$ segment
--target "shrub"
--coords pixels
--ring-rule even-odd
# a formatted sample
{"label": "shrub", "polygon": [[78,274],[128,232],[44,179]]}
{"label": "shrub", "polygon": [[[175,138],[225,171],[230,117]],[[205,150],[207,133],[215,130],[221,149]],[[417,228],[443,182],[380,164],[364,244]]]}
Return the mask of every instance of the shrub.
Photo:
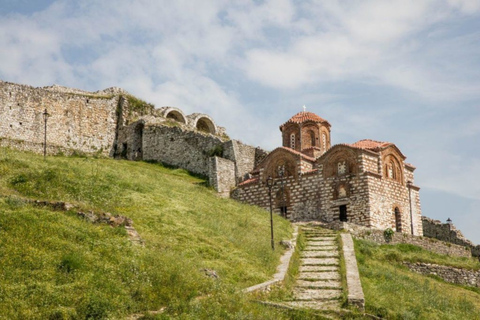
{"label": "shrub", "polygon": [[391,228],[387,228],[384,232],[384,238],[387,243],[389,243],[393,238],[394,232]]}

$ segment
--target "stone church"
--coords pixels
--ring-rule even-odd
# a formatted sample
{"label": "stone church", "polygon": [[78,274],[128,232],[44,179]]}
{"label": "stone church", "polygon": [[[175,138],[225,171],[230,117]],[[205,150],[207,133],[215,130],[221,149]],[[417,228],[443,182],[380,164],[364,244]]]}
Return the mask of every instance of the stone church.
{"label": "stone church", "polygon": [[414,183],[414,173],[415,167],[405,161],[406,157],[394,143],[369,140],[361,140],[352,144],[338,144],[331,147],[330,122],[311,112],[301,111],[280,126],[282,137],[282,145],[271,152],[250,173],[249,179],[241,182],[231,194],[232,198],[268,209],[271,201],[274,212],[294,221],[318,220],[328,222],[347,222],[379,229],[391,228],[398,232],[422,235],[422,222],[418,187]]}

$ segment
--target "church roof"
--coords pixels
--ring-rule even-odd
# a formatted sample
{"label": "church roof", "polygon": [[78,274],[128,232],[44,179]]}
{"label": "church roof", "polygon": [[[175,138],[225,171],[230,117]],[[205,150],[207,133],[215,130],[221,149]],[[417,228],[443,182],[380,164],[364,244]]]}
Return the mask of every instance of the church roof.
{"label": "church roof", "polygon": [[362,149],[366,149],[374,151],[378,151],[388,146],[393,145],[393,143],[387,142],[377,141],[368,139],[364,139],[356,142],[352,144],[349,144],[350,146]]}
{"label": "church roof", "polygon": [[282,131],[284,126],[290,123],[300,124],[306,122],[311,121],[319,123],[324,123],[330,126],[329,122],[326,120],[315,114],[311,112],[303,111],[301,111],[293,116],[286,122],[280,126],[280,130]]}
{"label": "church roof", "polygon": [[346,144],[349,146],[361,149],[364,149],[376,152],[379,152],[383,150],[388,147],[393,146],[399,153],[404,160],[406,159],[405,155],[403,155],[403,154],[394,143],[388,142],[377,141],[368,139],[364,139],[356,142],[352,144]]}

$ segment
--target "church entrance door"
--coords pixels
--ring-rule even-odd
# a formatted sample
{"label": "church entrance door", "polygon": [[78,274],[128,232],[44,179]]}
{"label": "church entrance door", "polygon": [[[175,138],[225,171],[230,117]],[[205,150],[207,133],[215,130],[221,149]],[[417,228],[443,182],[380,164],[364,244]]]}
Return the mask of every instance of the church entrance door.
{"label": "church entrance door", "polygon": [[339,207],[340,213],[340,217],[339,215],[340,221],[345,222],[347,222],[347,207],[346,205],[342,205]]}

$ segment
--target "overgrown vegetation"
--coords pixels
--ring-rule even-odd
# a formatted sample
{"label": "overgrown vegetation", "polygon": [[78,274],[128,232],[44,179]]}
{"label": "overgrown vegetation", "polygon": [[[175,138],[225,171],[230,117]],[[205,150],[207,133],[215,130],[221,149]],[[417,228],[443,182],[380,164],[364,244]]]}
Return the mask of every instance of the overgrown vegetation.
{"label": "overgrown vegetation", "polygon": [[480,319],[480,293],[455,285],[446,283],[438,278],[423,276],[409,271],[402,263],[403,261],[416,262],[424,262],[477,269],[480,267],[478,260],[472,259],[451,257],[432,253],[416,246],[407,244],[387,245],[379,245],[363,240],[356,240],[355,244],[357,257],[366,304],[366,312],[385,319]]}
{"label": "overgrown vegetation", "polygon": [[142,115],[145,114],[154,109],[154,105],[150,103],[148,103],[142,100],[131,95],[125,95],[126,98],[129,104],[129,110],[130,112],[134,111]]}
{"label": "overgrown vegetation", "polygon": [[[282,250],[271,251],[268,212],[227,199],[218,198],[213,190],[203,187],[204,181],[180,169],[169,169],[157,164],[101,159],[70,157],[49,157],[44,161],[41,156],[0,147],[0,319],[121,319],[131,314],[163,309],[163,313],[146,317],[164,319],[171,317],[183,319],[288,319],[289,312],[267,308],[240,294],[240,289],[268,280],[275,271]],[[72,202],[82,209],[128,216],[145,242],[145,247],[130,243],[124,229],[91,224],[81,219],[73,212],[57,212],[25,203],[22,198]],[[292,231],[289,222],[275,216],[275,239],[289,239]],[[208,277],[204,269],[215,270],[219,278]]]}

